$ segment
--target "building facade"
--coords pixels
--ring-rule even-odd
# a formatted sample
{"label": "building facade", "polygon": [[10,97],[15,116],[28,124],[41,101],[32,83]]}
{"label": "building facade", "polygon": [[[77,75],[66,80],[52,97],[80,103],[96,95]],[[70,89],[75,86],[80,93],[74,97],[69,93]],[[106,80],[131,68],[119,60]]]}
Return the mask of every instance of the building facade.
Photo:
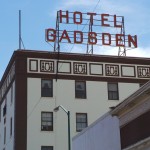
{"label": "building facade", "polygon": [[74,137],[73,138],[73,150],[128,150],[150,150],[150,116],[150,81],[145,84],[138,90],[134,93],[132,94],[114,108],[105,114],[80,133]]}
{"label": "building facade", "polygon": [[53,150],[68,149],[67,116],[63,110],[54,113],[54,108],[62,104],[67,110],[70,110],[71,116],[71,135],[72,137],[89,125],[110,109],[118,104],[124,99],[138,89],[139,89],[140,85],[146,83],[150,77],[150,59],[146,58],[123,57],[113,56],[94,55],[82,54],[60,53],[55,52],[23,50],[15,51],[1,80],[0,87],[0,150],[32,150],[36,149],[47,150]]}

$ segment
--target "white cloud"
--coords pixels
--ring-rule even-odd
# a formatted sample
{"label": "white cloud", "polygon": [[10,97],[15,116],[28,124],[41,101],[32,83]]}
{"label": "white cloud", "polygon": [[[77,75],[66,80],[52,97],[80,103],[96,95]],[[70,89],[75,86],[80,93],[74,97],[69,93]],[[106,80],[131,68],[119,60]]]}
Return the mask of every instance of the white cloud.
{"label": "white cloud", "polygon": [[62,5],[58,7],[60,7],[60,8],[65,10],[68,9],[80,7],[84,8],[88,6],[88,8],[95,6],[97,2],[97,0],[81,0],[75,1],[77,0],[65,1],[67,0],[63,1]]}
{"label": "white cloud", "polygon": [[140,57],[150,57],[150,47],[144,48],[141,47],[127,51],[127,56],[131,56]]}
{"label": "white cloud", "polygon": [[[128,57],[132,56],[133,57],[150,57],[150,47],[144,48],[140,47],[138,48],[137,48],[129,50],[126,51],[126,56]],[[112,47],[102,46],[104,47],[99,47],[99,50],[98,48],[94,50],[95,55],[96,54],[109,55],[113,55],[118,56],[118,52],[119,48],[117,47]]]}
{"label": "white cloud", "polygon": [[[150,24],[149,13],[148,14],[149,8],[145,6],[147,5],[147,4],[140,1],[136,1],[136,0],[131,1],[127,0],[128,1],[112,0],[100,0],[99,4],[94,12],[99,13],[104,13],[115,14],[118,16],[124,16],[125,18],[125,24],[126,34],[137,35],[138,37],[138,42],[140,46],[139,48],[130,50],[126,52],[127,56],[144,57],[150,57],[149,51],[150,47],[144,48],[141,47],[145,47],[149,45],[148,37],[150,32],[148,24],[149,25]],[[99,0],[77,0],[79,1],[73,0],[68,1],[64,0],[61,0],[58,4],[55,9],[55,13],[51,13],[56,16],[56,12],[61,9],[62,10],[67,10],[72,11],[76,10],[77,11],[88,12],[92,12],[96,5],[98,1]],[[94,53],[96,54],[109,55],[118,55],[118,48],[104,46],[102,47],[95,47],[94,49]],[[72,51],[75,52],[79,52],[86,53],[86,47],[81,47],[78,45],[73,47]],[[102,27],[98,32],[102,32],[103,31]],[[109,29],[106,30],[109,31]]]}
{"label": "white cloud", "polygon": [[[102,55],[109,55],[118,56],[119,47],[118,49],[118,47],[102,46],[94,46],[93,50],[93,54]],[[150,57],[150,47],[145,48],[139,47],[134,49],[128,50],[126,50],[126,56],[128,57],[132,56],[130,57]],[[70,44],[66,44],[62,47],[60,48],[66,52],[77,53],[81,53],[86,54],[87,48],[87,46],[86,45]]]}

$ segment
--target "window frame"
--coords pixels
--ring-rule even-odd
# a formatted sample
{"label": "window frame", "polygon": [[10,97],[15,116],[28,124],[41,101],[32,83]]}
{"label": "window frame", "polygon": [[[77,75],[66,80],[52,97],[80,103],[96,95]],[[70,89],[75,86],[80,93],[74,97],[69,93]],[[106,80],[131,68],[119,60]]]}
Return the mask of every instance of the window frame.
{"label": "window frame", "polygon": [[11,105],[13,103],[14,93],[14,88],[12,83],[11,90]]}
{"label": "window frame", "polygon": [[13,124],[13,120],[11,116],[10,121],[10,138],[12,136]]}
{"label": "window frame", "polygon": [[[119,100],[119,92],[118,83],[114,82],[109,82],[107,83],[108,95],[108,100]],[[109,90],[109,86],[110,84],[114,84],[117,85],[117,89],[118,90],[114,91]],[[113,94],[115,94],[113,93],[117,94],[117,98],[114,98]],[[112,94],[111,95],[113,96],[110,96],[110,91]]]}
{"label": "window frame", "polygon": [[[86,127],[84,128],[88,127],[88,114],[86,113],[76,113],[76,132],[80,132],[85,128],[81,129],[78,129],[77,124],[78,124],[81,123],[79,124],[86,123]],[[77,116],[80,115],[84,115],[82,114],[86,115],[86,121],[84,122],[77,122]]]}
{"label": "window frame", "polygon": [[41,149],[42,150],[42,148],[52,148],[51,150],[53,150],[53,148],[53,146],[41,146]]}
{"label": "window frame", "polygon": [[[53,112],[43,111],[41,113],[41,131],[53,131]],[[51,125],[49,129],[47,129],[43,128],[43,127],[42,123],[45,122],[49,122],[47,121],[43,121],[42,118],[42,113],[48,113],[52,114],[52,121],[48,121],[52,123],[52,127]],[[45,126],[46,126],[46,125],[45,124]]]}
{"label": "window frame", "polygon": [[[75,98],[78,99],[87,99],[87,95],[86,86],[86,81],[80,81],[76,80],[75,83]],[[77,96],[78,92],[76,91],[80,91],[76,89],[76,84],[80,82],[85,84],[84,85],[83,97],[81,97]]]}
{"label": "window frame", "polygon": [[[41,79],[41,97],[53,97],[53,80],[51,79]],[[42,87],[42,81],[46,81],[44,80],[51,81],[51,88],[47,88],[49,91],[50,89],[50,95],[44,95],[43,92],[44,87],[43,89]]]}
{"label": "window frame", "polygon": [[6,125],[4,128],[4,144],[6,144]]}

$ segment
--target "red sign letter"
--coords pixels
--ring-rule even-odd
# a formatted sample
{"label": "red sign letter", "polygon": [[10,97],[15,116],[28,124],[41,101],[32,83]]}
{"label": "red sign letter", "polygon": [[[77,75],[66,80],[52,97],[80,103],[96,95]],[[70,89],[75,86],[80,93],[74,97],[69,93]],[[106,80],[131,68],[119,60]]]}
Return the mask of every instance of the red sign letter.
{"label": "red sign letter", "polygon": [[88,35],[88,43],[94,45],[92,44],[97,44],[97,37],[96,39],[97,33],[93,32],[89,32]]}
{"label": "red sign letter", "polygon": [[[77,24],[81,24],[82,22],[82,13],[80,12],[74,12],[73,19],[74,17],[74,23]],[[79,16],[79,18],[76,17],[77,13]],[[78,20],[79,20],[79,21],[78,22]]]}
{"label": "red sign letter", "polygon": [[128,36],[128,46],[131,47],[131,42],[133,44],[136,49],[137,47],[137,36],[135,35],[133,40],[133,36],[129,35]]}
{"label": "red sign letter", "polygon": [[104,17],[109,17],[109,14],[101,14],[101,20],[102,26],[110,26],[110,24],[106,24],[105,21],[109,21],[107,20],[109,19]]}
{"label": "red sign letter", "polygon": [[120,46],[118,47],[122,46],[120,47],[125,47],[124,38],[125,35],[123,34],[116,34],[116,46]]}
{"label": "red sign letter", "polygon": [[[102,45],[111,45],[111,34],[107,33],[102,33]],[[106,43],[106,41],[107,41],[107,42]]]}
{"label": "red sign letter", "polygon": [[[46,41],[49,42],[55,42],[56,38],[56,30],[49,28],[51,29],[46,29]],[[52,39],[49,37],[54,37]]]}
{"label": "red sign letter", "polygon": [[[83,41],[83,33],[80,31],[74,31],[74,43],[81,44]],[[80,36],[77,36],[78,33]],[[80,40],[77,40],[78,39]]]}
{"label": "red sign letter", "polygon": [[71,43],[71,41],[66,30],[64,30],[61,37],[59,41],[59,42],[63,41],[61,40],[64,39],[68,40],[68,43]]}
{"label": "red sign letter", "polygon": [[66,23],[70,22],[69,21],[68,12],[67,10],[65,15],[62,15],[62,10],[59,11],[59,16],[60,20],[59,20],[61,24],[62,22],[62,18],[66,18]]}
{"label": "red sign letter", "polygon": [[[115,14],[114,17],[114,27],[118,28],[122,28],[122,24],[120,25],[117,24],[117,18]],[[121,23],[123,23],[122,20]]]}
{"label": "red sign letter", "polygon": [[87,15],[90,15],[90,21],[93,26],[93,16],[97,14],[95,13],[87,13]]}

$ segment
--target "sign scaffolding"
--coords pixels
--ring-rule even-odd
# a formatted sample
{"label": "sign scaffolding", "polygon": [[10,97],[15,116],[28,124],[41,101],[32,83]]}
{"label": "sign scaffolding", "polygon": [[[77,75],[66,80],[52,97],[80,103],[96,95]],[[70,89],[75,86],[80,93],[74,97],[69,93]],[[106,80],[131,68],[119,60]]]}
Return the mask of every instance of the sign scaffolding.
{"label": "sign scaffolding", "polygon": [[[125,34],[124,18],[123,16],[119,16],[107,14],[87,13],[83,13],[78,11],[72,12],[59,10],[57,13],[56,25],[56,29],[54,29],[50,28],[46,29],[46,41],[49,42],[54,42],[54,51],[60,51],[60,43],[80,44],[87,45],[87,49],[86,53],[91,54],[93,54],[93,49],[94,45],[101,46],[106,46],[119,47],[118,55],[121,56],[126,56],[126,48],[136,48],[137,46],[137,37],[136,35],[132,36],[130,34],[126,35]],[[79,27],[83,27],[80,30]],[[85,30],[87,31],[82,31]]]}

